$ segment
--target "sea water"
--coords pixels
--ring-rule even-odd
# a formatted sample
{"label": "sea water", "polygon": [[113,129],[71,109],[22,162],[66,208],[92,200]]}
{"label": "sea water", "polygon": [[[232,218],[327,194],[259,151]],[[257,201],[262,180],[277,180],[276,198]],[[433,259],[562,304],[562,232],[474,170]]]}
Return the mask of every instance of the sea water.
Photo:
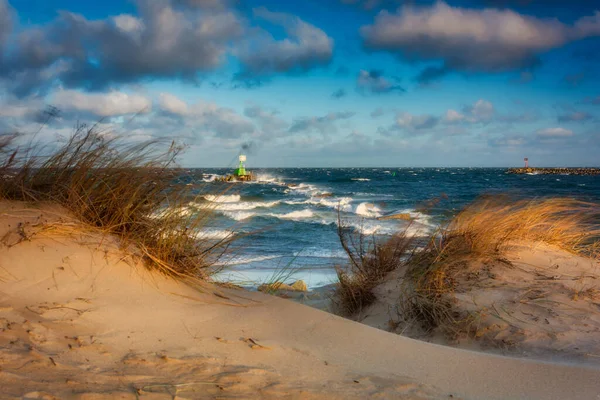
{"label": "sea water", "polygon": [[192,188],[187,212],[204,212],[209,208],[214,216],[199,237],[225,238],[231,235],[238,237],[220,263],[225,268],[216,278],[248,286],[255,286],[282,274],[290,281],[301,278],[312,288],[334,283],[336,279],[335,265],[344,265],[347,261],[337,235],[339,219],[345,227],[382,239],[406,228],[409,222],[397,219],[383,220],[379,217],[397,213],[410,214],[413,220],[408,228],[412,234],[425,236],[442,223],[446,222],[463,207],[482,194],[507,194],[521,198],[552,196],[567,196],[585,200],[600,201],[600,176],[510,175],[503,169],[478,168],[297,168],[293,169],[254,169],[256,180],[248,183],[225,183],[214,180],[231,172],[224,169],[194,169],[183,171],[179,179]]}

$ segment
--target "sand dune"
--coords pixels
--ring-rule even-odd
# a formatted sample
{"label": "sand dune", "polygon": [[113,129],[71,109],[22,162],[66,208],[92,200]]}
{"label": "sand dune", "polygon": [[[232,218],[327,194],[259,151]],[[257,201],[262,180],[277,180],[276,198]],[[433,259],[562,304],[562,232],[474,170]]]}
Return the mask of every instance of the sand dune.
{"label": "sand dune", "polygon": [[145,399],[202,399],[206,398],[321,399],[379,398],[386,399],[596,399],[600,392],[600,368],[572,364],[539,362],[478,353],[430,344],[386,332],[273,296],[217,287],[209,284],[191,285],[175,281],[150,271],[119,250],[115,242],[92,231],[87,231],[57,208],[32,208],[20,203],[0,203],[0,235],[3,243],[0,252],[0,398]]}

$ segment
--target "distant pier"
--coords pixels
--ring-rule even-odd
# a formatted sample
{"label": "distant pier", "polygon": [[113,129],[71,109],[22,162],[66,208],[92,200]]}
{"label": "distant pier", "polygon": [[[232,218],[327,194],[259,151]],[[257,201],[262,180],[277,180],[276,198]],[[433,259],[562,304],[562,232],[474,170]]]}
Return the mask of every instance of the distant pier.
{"label": "distant pier", "polygon": [[525,174],[536,175],[540,174],[553,175],[583,175],[587,176],[596,175],[600,175],[600,168],[538,168],[527,167],[523,168],[511,168],[506,171],[509,174]]}

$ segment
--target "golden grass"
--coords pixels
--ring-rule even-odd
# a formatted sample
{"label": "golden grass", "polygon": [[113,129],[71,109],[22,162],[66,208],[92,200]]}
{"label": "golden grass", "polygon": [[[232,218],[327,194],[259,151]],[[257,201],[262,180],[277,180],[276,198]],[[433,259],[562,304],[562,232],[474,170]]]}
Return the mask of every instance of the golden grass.
{"label": "golden grass", "polygon": [[351,316],[356,314],[376,300],[376,296],[373,292],[376,286],[383,282],[389,273],[407,264],[417,248],[415,237],[409,233],[410,224],[403,230],[384,242],[378,242],[374,236],[369,236],[346,227],[338,213],[338,235],[340,242],[350,261],[346,268],[338,266],[336,269],[338,281],[333,300],[337,312],[342,315]]}
{"label": "golden grass", "polygon": [[48,201],[60,204],[72,213],[74,217],[104,232],[120,238],[123,247],[136,252],[147,265],[171,276],[206,279],[211,272],[211,267],[228,248],[234,236],[219,240],[200,240],[194,235],[205,227],[212,215],[209,209],[191,211],[186,207],[189,200],[188,188],[183,184],[177,183],[175,158],[183,149],[173,143],[156,140],[132,144],[98,131],[95,126],[89,127],[82,125],[77,128],[73,135],[55,149],[39,145],[18,145],[23,139],[15,135],[0,137],[0,198],[33,202]]}
{"label": "golden grass", "polygon": [[453,295],[460,275],[473,266],[482,264],[473,261],[496,261],[509,263],[505,258],[506,251],[515,245],[526,243],[546,243],[566,251],[592,258],[599,259],[600,217],[600,205],[567,198],[551,198],[527,200],[513,200],[506,196],[486,196],[476,201],[458,214],[446,228],[441,228],[431,238],[428,245],[412,257],[404,281],[404,293],[400,303],[404,314],[418,321],[427,331],[436,328],[453,335],[464,332],[476,316],[458,313],[453,306],[455,299]]}

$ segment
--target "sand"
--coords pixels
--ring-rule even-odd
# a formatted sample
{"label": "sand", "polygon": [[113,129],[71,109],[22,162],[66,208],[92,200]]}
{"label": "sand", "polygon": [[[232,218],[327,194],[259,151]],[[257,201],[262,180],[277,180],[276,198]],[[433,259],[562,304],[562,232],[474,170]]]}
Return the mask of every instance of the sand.
{"label": "sand", "polygon": [[570,363],[553,363],[498,356],[431,344],[393,334],[274,296],[208,285],[187,285],[148,270],[118,249],[115,240],[85,229],[59,209],[46,206],[36,208],[20,203],[0,203],[0,386],[0,398],[122,399],[228,399],[359,399],[370,398],[393,399],[596,399],[600,392],[600,368]]}
{"label": "sand", "polygon": [[420,328],[419,324],[404,314],[399,300],[402,295],[403,270],[394,271],[383,284],[376,288],[377,301],[356,316],[356,320],[373,327],[436,343],[519,357],[524,357],[550,361],[564,361],[600,366],[600,262],[573,254],[549,245],[538,243],[521,243],[516,245],[500,260],[487,261],[471,260],[454,279],[456,283],[456,291],[446,297],[452,301],[454,309],[463,317],[469,314],[474,318],[470,323],[470,335],[449,337],[438,330],[427,332]]}

